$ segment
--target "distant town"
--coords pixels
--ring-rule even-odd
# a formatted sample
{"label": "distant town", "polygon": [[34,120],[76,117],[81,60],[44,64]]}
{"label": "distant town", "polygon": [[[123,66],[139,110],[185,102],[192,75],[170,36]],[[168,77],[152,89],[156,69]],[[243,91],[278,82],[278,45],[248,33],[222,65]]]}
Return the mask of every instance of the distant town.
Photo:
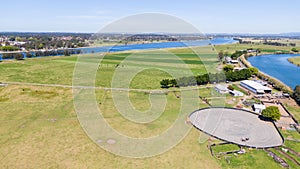
{"label": "distant town", "polygon": [[113,44],[117,44],[121,43],[123,44],[136,43],[156,42],[163,41],[176,41],[199,40],[210,38],[233,38],[239,41],[244,44],[262,44],[278,46],[291,46],[295,48],[296,44],[287,40],[286,42],[276,42],[283,39],[300,39],[300,33],[282,34],[259,35],[251,34],[209,34],[205,35],[199,34],[160,34],[162,35],[154,34],[137,34],[115,33],[47,33],[38,33],[6,32],[0,32],[0,51],[4,52],[19,51],[46,50],[75,48],[86,47],[97,45]]}

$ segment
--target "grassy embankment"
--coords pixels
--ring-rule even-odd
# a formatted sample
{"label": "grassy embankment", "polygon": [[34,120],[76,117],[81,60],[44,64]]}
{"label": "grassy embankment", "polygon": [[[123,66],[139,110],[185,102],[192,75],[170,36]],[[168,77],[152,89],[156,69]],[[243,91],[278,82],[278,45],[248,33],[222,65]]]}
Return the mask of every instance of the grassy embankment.
{"label": "grassy embankment", "polygon": [[300,66],[300,57],[292,57],[294,58],[289,58],[288,60],[289,62],[298,66]]}

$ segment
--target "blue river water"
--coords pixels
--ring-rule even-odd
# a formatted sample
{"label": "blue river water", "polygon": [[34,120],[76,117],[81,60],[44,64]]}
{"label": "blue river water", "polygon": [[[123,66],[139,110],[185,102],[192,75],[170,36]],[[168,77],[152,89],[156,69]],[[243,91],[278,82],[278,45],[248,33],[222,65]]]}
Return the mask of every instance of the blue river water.
{"label": "blue river water", "polygon": [[[231,38],[214,38],[216,39],[206,40],[185,41],[179,42],[178,41],[172,42],[163,42],[155,43],[135,44],[123,45],[109,46],[91,47],[85,48],[81,48],[69,49],[75,51],[79,51],[86,54],[91,53],[112,52],[126,51],[135,50],[159,49],[167,48],[171,48],[199,46],[217,45],[224,44],[230,44],[239,42]],[[18,53],[22,53],[24,58],[26,58],[26,52],[20,52]],[[63,52],[59,53],[61,54],[50,55],[53,56],[61,56]],[[2,58],[2,54],[0,52],[0,60],[4,60],[6,59]],[[35,52],[30,52],[34,55],[35,55]],[[44,56],[40,56],[38,57],[42,57]],[[8,59],[12,59],[14,58],[10,58]]]}
{"label": "blue river water", "polygon": [[196,46],[207,46],[211,44],[214,45],[227,44],[236,43],[237,41],[232,39],[222,38],[215,38],[217,39],[207,40],[201,40],[189,41],[185,41],[177,42],[179,41],[171,42],[149,43],[143,44],[139,44],[121,45],[113,46],[99,47],[83,48],[83,53],[91,53],[92,51],[96,53],[101,52],[116,52],[120,51],[139,50],[154,49],[173,48],[183,47]]}
{"label": "blue river water", "polygon": [[288,61],[288,58],[299,56],[300,56],[300,54],[273,54],[269,55],[265,55],[254,57],[249,57],[248,60],[254,67],[256,67],[261,71],[265,73],[278,79],[287,85],[294,89],[296,85],[300,85],[300,67],[297,66],[293,64]]}

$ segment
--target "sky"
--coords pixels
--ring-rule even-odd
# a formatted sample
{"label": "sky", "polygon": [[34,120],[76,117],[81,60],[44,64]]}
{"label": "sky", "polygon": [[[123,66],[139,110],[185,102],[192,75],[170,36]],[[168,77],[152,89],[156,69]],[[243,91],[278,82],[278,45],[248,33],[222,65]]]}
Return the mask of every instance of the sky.
{"label": "sky", "polygon": [[267,33],[300,32],[300,24],[299,20],[300,12],[300,0],[218,0],[168,0],[86,0],[25,0],[15,0],[13,1],[1,1],[0,32],[8,31],[33,32],[85,32],[94,33],[104,28],[109,24],[128,16],[144,13],[161,13],[171,15],[179,18],[193,25],[199,30],[204,33],[258,33],[262,34]]}

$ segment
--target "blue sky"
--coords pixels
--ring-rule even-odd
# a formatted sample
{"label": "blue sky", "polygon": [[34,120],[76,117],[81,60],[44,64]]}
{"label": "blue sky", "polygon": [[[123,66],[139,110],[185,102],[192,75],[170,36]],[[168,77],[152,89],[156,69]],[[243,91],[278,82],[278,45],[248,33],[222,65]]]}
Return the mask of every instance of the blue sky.
{"label": "blue sky", "polygon": [[188,0],[190,1],[176,0],[169,1],[163,0],[104,0],[41,0],[15,0],[13,1],[3,1],[0,8],[1,14],[0,31],[20,31],[47,32],[51,31],[60,32],[96,32],[106,25],[123,17],[146,12],[152,12],[169,14],[180,18],[192,24],[205,33],[271,33],[294,32],[300,32],[300,24],[299,20],[300,12],[299,8],[300,4],[299,0],[241,0],[222,0],[218,1],[214,0]]}

